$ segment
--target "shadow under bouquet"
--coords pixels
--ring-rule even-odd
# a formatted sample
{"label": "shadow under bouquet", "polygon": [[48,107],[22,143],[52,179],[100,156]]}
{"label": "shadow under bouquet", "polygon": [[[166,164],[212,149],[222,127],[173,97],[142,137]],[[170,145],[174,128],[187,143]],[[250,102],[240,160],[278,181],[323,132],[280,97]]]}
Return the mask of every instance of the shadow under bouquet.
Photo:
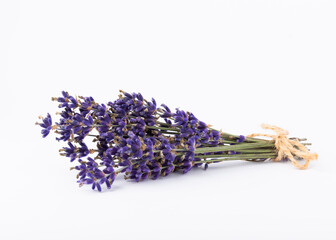
{"label": "shadow under bouquet", "polygon": [[[52,101],[57,101],[62,111],[57,113],[61,118],[53,125],[50,113],[44,118],[40,116],[41,122],[35,123],[42,127],[42,136],[46,137],[52,130],[58,135],[57,140],[67,142],[67,146],[59,150],[61,155],[69,158],[71,162],[75,162],[78,164],[70,169],[78,171],[77,178],[79,185],[91,185],[93,189],[102,190],[102,184],[110,189],[118,174],[124,174],[124,179],[131,179],[138,182],[150,178],[154,180],[161,176],[166,176],[173,172],[188,173],[192,168],[201,167],[207,169],[210,164],[231,160],[258,161],[271,160],[275,161],[288,160],[301,170],[307,168],[310,160],[317,159],[317,153],[310,153],[306,147],[307,143],[301,143],[307,139],[287,138],[288,132],[278,127],[262,124],[262,128],[274,130],[276,135],[262,134],[252,134],[247,136],[230,134],[214,129],[209,125],[201,121],[192,113],[177,109],[173,112],[165,103],[158,106],[155,100],[148,101],[139,93],[128,93],[120,90],[120,94],[117,100],[102,104],[98,103],[91,97],[74,97],[63,91],[61,97],[53,97]],[[269,137],[270,140],[255,138],[257,136]],[[89,148],[89,142],[96,147]],[[300,160],[304,160],[304,164],[299,164]]]}

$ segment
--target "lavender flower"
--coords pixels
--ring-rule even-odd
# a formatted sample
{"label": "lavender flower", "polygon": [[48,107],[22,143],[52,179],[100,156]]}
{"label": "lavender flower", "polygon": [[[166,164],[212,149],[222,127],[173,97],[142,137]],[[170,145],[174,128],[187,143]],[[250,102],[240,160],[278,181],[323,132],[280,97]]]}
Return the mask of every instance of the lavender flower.
{"label": "lavender flower", "polygon": [[41,131],[42,137],[45,138],[50,132],[52,128],[52,119],[49,113],[48,112],[47,117],[43,118],[42,119],[42,123],[36,123],[36,124],[41,126],[43,129]]}
{"label": "lavender flower", "polygon": [[[53,126],[50,113],[46,118],[42,118],[42,123],[36,123],[43,128],[41,133],[45,138],[52,129],[60,136],[55,139],[59,141],[66,141],[68,145],[60,150],[62,156],[68,157],[70,161],[79,164],[71,168],[78,171],[77,178],[80,185],[91,185],[92,189],[102,190],[103,184],[109,189],[114,182],[118,174],[124,174],[125,179],[130,179],[138,182],[150,178],[154,180],[161,176],[167,176],[174,172],[188,173],[191,169],[202,166],[207,169],[209,164],[229,160],[239,159],[253,161],[259,161],[275,156],[274,145],[257,139],[247,139],[242,135],[232,135],[212,129],[207,124],[200,120],[192,113],[177,109],[173,113],[167,105],[163,104],[158,108],[155,99],[148,101],[139,93],[129,93],[122,91],[118,98],[105,104],[98,103],[91,97],[74,97],[64,90],[61,97],[55,97],[51,99],[58,102],[62,110],[59,121]],[[251,154],[249,144],[259,143],[260,153]],[[88,141],[96,145],[95,149],[88,149]]]}

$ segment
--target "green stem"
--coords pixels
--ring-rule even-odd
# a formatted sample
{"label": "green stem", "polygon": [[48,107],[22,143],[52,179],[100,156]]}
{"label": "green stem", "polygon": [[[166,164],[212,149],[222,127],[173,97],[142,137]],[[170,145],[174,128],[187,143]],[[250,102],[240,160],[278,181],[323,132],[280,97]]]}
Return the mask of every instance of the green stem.
{"label": "green stem", "polygon": [[[250,153],[259,154],[273,154],[277,153],[275,149],[246,149],[242,150],[238,150],[239,154],[243,153],[245,154],[246,152],[246,154]],[[208,155],[196,154],[195,157],[210,157],[214,155]],[[234,155],[232,154],[226,154],[229,155]]]}
{"label": "green stem", "polygon": [[[261,159],[274,158],[278,155],[276,154],[238,154],[236,155],[232,155],[228,156],[222,155],[217,155],[217,158],[215,159],[209,159],[197,161],[194,161],[194,163],[207,163],[232,160],[244,160]],[[215,154],[214,156],[216,156]]]}
{"label": "green stem", "polygon": [[254,149],[268,147],[274,147],[274,142],[268,141],[270,142],[251,143],[242,143],[235,145],[222,146],[214,147],[196,148],[194,152],[196,153],[194,154],[201,153],[217,152],[228,151],[237,151],[247,149]]}

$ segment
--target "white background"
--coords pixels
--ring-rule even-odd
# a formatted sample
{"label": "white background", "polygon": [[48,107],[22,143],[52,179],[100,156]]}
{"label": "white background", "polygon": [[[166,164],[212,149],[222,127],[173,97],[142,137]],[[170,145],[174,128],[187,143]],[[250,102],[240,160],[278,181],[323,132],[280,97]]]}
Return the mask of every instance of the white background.
{"label": "white background", "polygon": [[[301,1],[296,0],[282,1],[212,1],[159,0],[147,1],[17,1],[9,0],[0,2],[1,160],[0,239],[186,239],[336,239],[336,194],[335,119],[336,41],[336,2],[331,0]],[[174,174],[156,181],[149,180],[141,183],[128,182],[119,177],[110,191],[98,193],[88,187],[78,188],[74,172],[70,172],[71,163],[58,155],[58,149],[64,145],[55,141],[55,134],[42,140],[39,127],[34,125],[38,115],[57,112],[57,105],[49,100],[53,96],[59,96],[63,89],[74,95],[92,96],[99,102],[106,102],[117,97],[119,89],[140,92],[147,98],[155,97],[158,103],[165,103],[173,109],[177,107],[194,112],[198,118],[228,132],[242,134],[265,131],[259,128],[262,122],[274,124],[289,130],[292,136],[306,137],[314,144],[311,148],[320,158],[303,171],[295,169],[290,163],[267,163],[231,162],[210,166],[208,170],[194,169],[186,175]]]}

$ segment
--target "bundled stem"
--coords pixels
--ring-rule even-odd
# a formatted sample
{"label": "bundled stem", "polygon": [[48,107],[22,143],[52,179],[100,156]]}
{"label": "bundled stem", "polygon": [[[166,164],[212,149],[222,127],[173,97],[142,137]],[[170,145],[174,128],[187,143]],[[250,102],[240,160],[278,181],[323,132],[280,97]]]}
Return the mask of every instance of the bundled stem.
{"label": "bundled stem", "polygon": [[[269,159],[283,160],[288,156],[293,163],[294,156],[313,158],[306,152],[304,144],[299,142],[307,139],[287,139],[283,133],[279,130],[277,135],[272,135],[270,140],[254,138],[259,134],[249,136],[235,135],[216,130],[196,118],[194,114],[177,109],[174,113],[164,104],[158,107],[154,98],[150,101],[144,99],[140,93],[131,94],[121,91],[118,99],[105,105],[95,102],[92,97],[74,97],[63,91],[62,96],[51,99],[58,102],[62,112],[58,113],[61,117],[59,121],[53,125],[49,113],[40,123],[36,123],[42,127],[42,134],[44,138],[53,130],[60,136],[55,139],[59,141],[66,141],[69,145],[60,149],[61,156],[69,157],[71,162],[76,161],[78,165],[72,168],[79,171],[77,176],[80,186],[88,184],[100,191],[104,182],[109,189],[114,181],[117,174],[124,173],[125,178],[140,181],[149,178],[156,179],[160,176],[166,176],[173,172],[181,172],[186,173],[194,167],[203,166],[207,168],[208,164],[231,160],[262,161]],[[86,144],[87,137],[96,144],[96,148],[90,150]]]}

